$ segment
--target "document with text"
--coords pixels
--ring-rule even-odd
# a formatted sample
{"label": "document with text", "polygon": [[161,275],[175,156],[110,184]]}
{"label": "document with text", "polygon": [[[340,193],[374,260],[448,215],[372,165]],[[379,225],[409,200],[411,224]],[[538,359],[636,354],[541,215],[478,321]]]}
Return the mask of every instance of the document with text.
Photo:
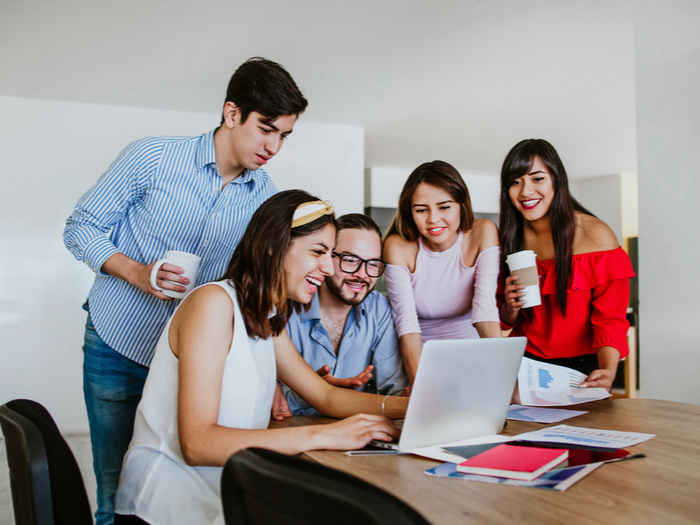
{"label": "document with text", "polygon": [[612,395],[605,388],[582,388],[578,386],[587,376],[578,371],[567,367],[551,364],[523,357],[518,376],[518,385],[521,405],[536,406],[562,406],[586,403],[608,398]]}
{"label": "document with text", "polygon": [[535,431],[523,433],[512,438],[518,440],[541,442],[551,442],[561,444],[581,445],[586,446],[619,449],[635,445],[653,438],[656,434],[651,434],[580,427],[575,427],[567,425],[557,425]]}

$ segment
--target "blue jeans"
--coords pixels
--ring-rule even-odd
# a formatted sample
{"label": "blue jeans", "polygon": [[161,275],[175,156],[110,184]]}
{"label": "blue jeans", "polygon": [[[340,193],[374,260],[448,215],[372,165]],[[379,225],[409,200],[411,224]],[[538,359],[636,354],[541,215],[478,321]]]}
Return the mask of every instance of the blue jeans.
{"label": "blue jeans", "polygon": [[136,408],[139,403],[147,374],[148,368],[128,359],[111,348],[97,335],[89,313],[85,328],[84,346],[83,387],[88,416],[93,457],[93,463],[97,484],[97,500],[96,525],[112,525],[114,518],[114,503],[122,462],[132,436]]}

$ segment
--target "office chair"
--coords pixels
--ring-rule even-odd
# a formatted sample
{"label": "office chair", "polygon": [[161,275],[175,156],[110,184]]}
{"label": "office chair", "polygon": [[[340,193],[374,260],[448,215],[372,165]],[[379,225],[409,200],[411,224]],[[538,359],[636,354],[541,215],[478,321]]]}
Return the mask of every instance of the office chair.
{"label": "office chair", "polygon": [[222,495],[224,515],[227,524],[259,525],[264,524],[323,524],[346,525],[361,523],[367,525],[394,524],[409,524],[422,525],[428,523],[420,514],[405,503],[387,492],[356,477],[295,456],[289,456],[268,450],[252,448],[240,451],[230,457],[224,468],[222,476]]}
{"label": "office chair", "polygon": [[16,525],[80,525],[93,523],[90,507],[80,470],[71,450],[62,436],[49,412],[39,403],[24,399],[17,399],[0,406],[0,423],[5,438],[15,520]]}

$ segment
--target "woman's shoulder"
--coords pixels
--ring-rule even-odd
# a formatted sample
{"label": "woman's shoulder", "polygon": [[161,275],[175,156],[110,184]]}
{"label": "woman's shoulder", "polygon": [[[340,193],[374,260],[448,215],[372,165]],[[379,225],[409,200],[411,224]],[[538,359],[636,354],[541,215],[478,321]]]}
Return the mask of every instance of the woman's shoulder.
{"label": "woman's shoulder", "polygon": [[211,302],[232,304],[231,294],[234,290],[233,286],[226,281],[214,281],[200,286],[193,291],[186,299],[201,302]]}
{"label": "woman's shoulder", "polygon": [[234,306],[232,298],[224,287],[216,283],[208,283],[197,288],[186,297],[178,307],[172,319],[168,333],[170,347],[175,355],[179,356],[178,348],[182,338],[187,336],[205,339],[215,337],[230,339],[234,328]]}
{"label": "woman's shoulder", "polygon": [[402,265],[409,267],[413,267],[418,251],[418,242],[406,240],[397,234],[391,234],[385,239],[383,247],[383,255],[385,262],[389,264]]}
{"label": "woman's shoulder", "polygon": [[606,223],[594,216],[579,212],[576,212],[576,230],[573,249],[574,254],[612,250],[618,248],[619,244],[614,232]]}
{"label": "woman's shoulder", "polygon": [[483,218],[475,219],[475,220],[469,233],[472,242],[476,243],[478,247],[478,251],[481,252],[489,248],[499,246],[498,230],[496,225],[492,220]]}
{"label": "woman's shoulder", "polygon": [[222,286],[216,283],[209,283],[197,288],[185,298],[179,307],[173,319],[173,324],[185,322],[187,320],[214,320],[220,317],[225,317],[231,320],[234,307],[232,298],[228,291]]}

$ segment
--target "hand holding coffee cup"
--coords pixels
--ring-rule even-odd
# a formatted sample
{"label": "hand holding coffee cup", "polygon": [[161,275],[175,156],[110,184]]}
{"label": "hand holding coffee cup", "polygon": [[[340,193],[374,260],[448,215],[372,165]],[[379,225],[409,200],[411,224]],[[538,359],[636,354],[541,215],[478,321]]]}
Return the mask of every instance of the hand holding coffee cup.
{"label": "hand holding coffee cup", "polygon": [[516,312],[521,308],[527,308],[540,305],[541,301],[539,282],[536,263],[536,254],[531,250],[524,250],[510,254],[506,258],[506,263],[508,264],[511,274],[506,280],[505,294],[507,305],[512,311]]}
{"label": "hand holding coffee cup", "polygon": [[522,306],[520,297],[522,290],[524,287],[518,283],[517,277],[511,275],[505,279],[504,295],[505,303],[504,305],[510,317],[512,316],[514,320],[506,321],[512,324],[514,321],[515,317]]}
{"label": "hand holding coffee cup", "polygon": [[199,256],[186,252],[171,250],[166,252],[165,256],[159,259],[151,266],[150,277],[150,282],[151,286],[169,298],[182,299],[187,293],[193,289],[198,275],[201,259]]}

